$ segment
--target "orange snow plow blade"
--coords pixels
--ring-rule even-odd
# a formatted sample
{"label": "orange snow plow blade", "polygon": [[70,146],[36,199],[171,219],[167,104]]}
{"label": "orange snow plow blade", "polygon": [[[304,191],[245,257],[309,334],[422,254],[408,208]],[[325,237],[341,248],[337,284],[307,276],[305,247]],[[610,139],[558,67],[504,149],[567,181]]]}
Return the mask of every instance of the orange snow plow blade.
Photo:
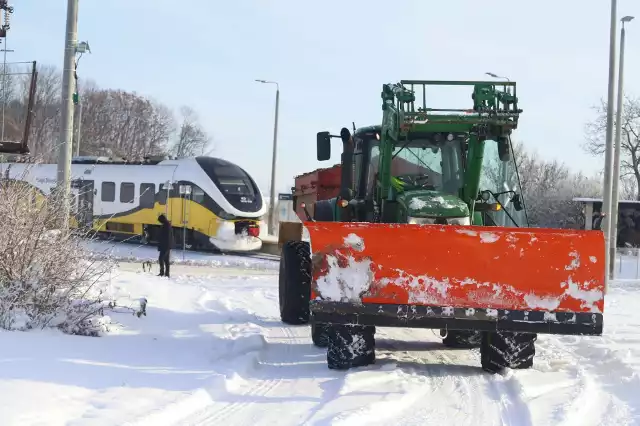
{"label": "orange snow plow blade", "polygon": [[605,284],[604,241],[602,231],[438,225],[320,222],[305,222],[310,236],[313,269],[312,280],[311,309],[318,321],[399,325],[420,327],[494,330],[498,328],[516,331],[569,334],[601,334]]}

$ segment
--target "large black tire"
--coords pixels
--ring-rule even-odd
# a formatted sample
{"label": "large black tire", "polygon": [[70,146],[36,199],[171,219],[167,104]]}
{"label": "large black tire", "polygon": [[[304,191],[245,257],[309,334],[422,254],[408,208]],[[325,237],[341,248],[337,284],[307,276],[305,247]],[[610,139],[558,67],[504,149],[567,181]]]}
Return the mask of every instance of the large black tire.
{"label": "large black tire", "polygon": [[446,347],[457,348],[475,348],[480,347],[482,338],[482,333],[474,331],[460,330],[441,330],[441,337],[445,332],[446,334],[443,338],[442,342]]}
{"label": "large black tire", "polygon": [[330,222],[334,220],[334,208],[332,204],[327,200],[319,200],[314,206],[314,220],[324,222]]}
{"label": "large black tire", "polygon": [[330,325],[322,323],[318,323],[312,322],[311,325],[311,333],[312,341],[315,346],[323,348],[329,346],[329,337]]}
{"label": "large black tire", "polygon": [[535,354],[535,342],[537,339],[537,334],[527,333],[503,332],[498,331],[496,332],[483,332],[481,346],[481,363],[483,370],[494,374],[500,372],[506,368],[515,369],[526,369],[532,367]]}
{"label": "large black tire", "polygon": [[329,325],[329,337],[327,351],[327,364],[329,369],[344,370],[351,368],[365,366],[375,363],[375,327],[358,325]]}
{"label": "large black tire", "polygon": [[289,241],[283,244],[280,261],[279,280],[279,300],[281,320],[285,323],[293,325],[306,324],[309,320],[309,309],[311,278],[311,261],[309,243],[301,241]]}

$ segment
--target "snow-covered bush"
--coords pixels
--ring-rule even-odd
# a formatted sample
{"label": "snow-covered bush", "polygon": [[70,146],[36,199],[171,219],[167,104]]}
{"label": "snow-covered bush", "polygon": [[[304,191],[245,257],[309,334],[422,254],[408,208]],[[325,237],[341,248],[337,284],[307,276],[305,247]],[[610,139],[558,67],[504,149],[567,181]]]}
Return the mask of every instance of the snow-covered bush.
{"label": "snow-covered bush", "polygon": [[93,258],[83,250],[81,231],[63,226],[60,204],[51,197],[45,197],[38,190],[19,180],[3,178],[0,183],[0,328],[11,330],[26,330],[34,328],[55,327],[72,334],[89,335],[98,335],[104,327],[103,310],[106,306],[102,296],[105,280],[114,264],[107,259]]}

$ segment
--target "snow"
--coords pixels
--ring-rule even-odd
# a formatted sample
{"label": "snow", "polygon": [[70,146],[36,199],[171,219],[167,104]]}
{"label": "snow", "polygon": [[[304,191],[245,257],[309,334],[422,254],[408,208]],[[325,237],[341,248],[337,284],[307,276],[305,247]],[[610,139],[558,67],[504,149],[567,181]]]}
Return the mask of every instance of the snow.
{"label": "snow", "polygon": [[548,311],[553,311],[557,309],[562,299],[550,297],[548,298],[538,296],[533,294],[528,294],[524,296],[524,300],[531,309],[544,309]]}
{"label": "snow", "polygon": [[569,265],[565,266],[565,270],[575,270],[579,268],[580,264],[580,258],[578,253],[574,251],[575,252],[568,253],[571,258],[571,262]]}
{"label": "snow", "polygon": [[367,259],[357,260],[350,256],[346,258],[347,264],[343,267],[339,266],[338,257],[327,255],[328,273],[317,280],[317,290],[323,299],[334,301],[360,301],[361,296],[364,292],[368,291],[373,280],[374,275],[371,269],[371,260]]}
{"label": "snow", "polygon": [[345,246],[351,247],[355,250],[360,252],[364,251],[365,246],[364,245],[364,240],[360,237],[354,233],[350,233],[345,239],[344,242]]}
{"label": "snow", "polygon": [[[276,270],[279,268],[278,263],[273,261],[278,257],[262,253],[252,253],[252,257],[243,256],[239,254],[217,254],[202,252],[185,251],[183,256],[183,251],[174,249],[171,253],[171,261],[176,264],[184,264],[202,266],[216,266],[220,267],[224,266],[257,269],[266,268]],[[156,246],[147,246],[134,243],[93,240],[85,242],[88,251],[101,255],[108,256],[120,261],[135,262],[142,262],[146,261],[157,262],[158,256],[158,252]]]}
{"label": "snow", "polygon": [[640,281],[634,278],[635,269],[621,261],[619,275],[606,296],[603,337],[538,335],[534,368],[490,375],[481,370],[478,350],[451,350],[443,347],[436,331],[378,327],[376,337],[376,364],[343,372],[326,368],[326,350],[312,346],[309,326],[287,326],[279,321],[276,260],[189,253],[184,262],[177,251],[171,279],[157,278],[154,272],[142,272],[141,259],[156,259],[156,249],[108,243],[115,254],[136,263],[121,262],[107,286],[108,295],[126,307],[147,300],[146,315],[139,318],[124,310],[108,313],[115,323],[105,337],[77,337],[50,331],[24,332],[0,332],[0,415],[3,425],[275,425],[413,425],[436,424],[480,425],[640,425],[640,311]]}
{"label": "snow", "polygon": [[499,240],[500,237],[497,234],[488,232],[482,232],[481,231],[480,236],[481,243],[493,243]]}
{"label": "snow", "polygon": [[409,204],[409,208],[413,210],[420,210],[430,205],[425,201],[421,199],[417,198],[412,198]]}

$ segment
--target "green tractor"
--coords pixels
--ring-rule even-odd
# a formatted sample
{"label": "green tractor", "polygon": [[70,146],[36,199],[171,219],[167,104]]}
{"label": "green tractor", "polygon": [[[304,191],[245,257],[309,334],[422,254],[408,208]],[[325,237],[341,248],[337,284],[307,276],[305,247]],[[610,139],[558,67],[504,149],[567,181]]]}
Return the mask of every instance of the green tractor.
{"label": "green tractor", "polygon": [[[353,134],[345,127],[337,136],[324,131],[317,134],[317,158],[321,161],[330,159],[332,137],[342,139],[341,192],[336,198],[316,202],[303,225],[310,235],[310,243],[300,237],[288,238],[282,245],[279,282],[281,320],[289,325],[310,323],[314,345],[327,348],[328,368],[343,369],[375,363],[375,326],[438,328],[446,346],[480,347],[482,368],[493,373],[505,368],[529,368],[533,363],[537,333],[601,335],[604,291],[604,240],[601,232],[529,228],[510,137],[517,127],[520,114],[515,82],[404,81],[382,85],[382,124],[358,129]],[[471,86],[472,109],[427,108],[428,89],[438,86]],[[585,304],[578,292],[568,290],[575,282],[579,289],[596,295]],[[416,100],[416,91],[422,95],[421,105]],[[574,262],[576,256],[592,262]]]}

